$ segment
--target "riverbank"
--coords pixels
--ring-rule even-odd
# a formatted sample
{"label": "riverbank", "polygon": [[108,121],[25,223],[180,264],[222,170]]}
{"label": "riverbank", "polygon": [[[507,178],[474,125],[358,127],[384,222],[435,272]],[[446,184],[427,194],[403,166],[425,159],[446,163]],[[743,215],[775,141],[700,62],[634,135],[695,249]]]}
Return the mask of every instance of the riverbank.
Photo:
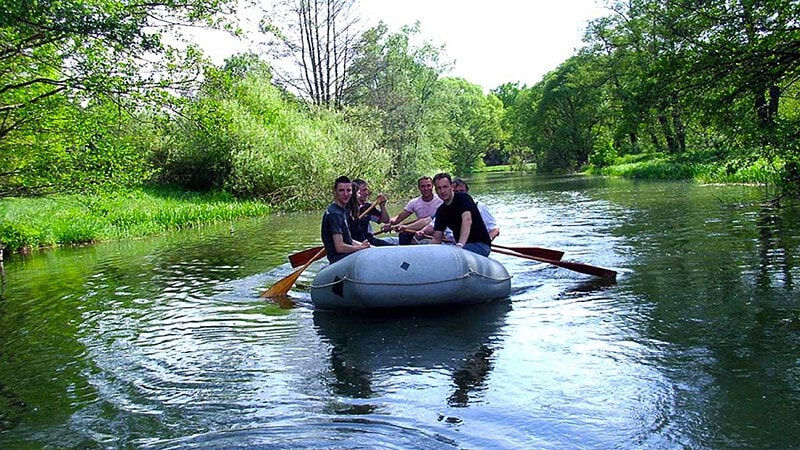
{"label": "riverbank", "polygon": [[763,185],[778,184],[780,180],[780,168],[760,158],[754,161],[742,160],[734,160],[718,161],[707,155],[690,158],[685,156],[678,158],[659,153],[628,155],[614,159],[613,163],[602,167],[590,166],[583,173],[594,175],[612,176],[633,179],[664,180],[694,180],[701,183],[753,184]]}
{"label": "riverbank", "polygon": [[159,188],[154,190],[149,188],[96,196],[71,195],[42,198],[7,198],[0,200],[0,244],[6,253],[26,252],[35,249],[92,243],[103,241],[141,237],[218,222],[268,215],[273,211],[272,207],[262,201],[252,200],[238,200],[229,195],[220,193],[204,194]]}
{"label": "riverbank", "polygon": [[[238,200],[225,193],[198,193],[162,188],[144,188],[121,193],[112,193],[95,196],[59,196],[43,198],[0,198],[0,247],[7,254],[60,246],[78,245],[103,241],[143,237],[181,229],[244,218],[264,216],[272,213],[274,208],[260,200]],[[615,159],[614,163],[600,168],[591,165],[583,174],[653,180],[693,180],[706,183],[778,185],[779,170],[759,160],[754,163],[741,165],[704,163],[695,161],[675,161],[661,154],[628,155]],[[483,168],[480,172],[504,172],[514,170],[508,164]]]}

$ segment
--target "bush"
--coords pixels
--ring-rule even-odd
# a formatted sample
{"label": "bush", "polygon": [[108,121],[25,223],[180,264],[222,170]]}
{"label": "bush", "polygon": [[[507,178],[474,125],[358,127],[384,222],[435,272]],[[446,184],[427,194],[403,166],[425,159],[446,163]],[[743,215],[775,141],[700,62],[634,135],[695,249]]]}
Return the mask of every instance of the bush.
{"label": "bush", "polygon": [[184,114],[191,119],[176,123],[172,145],[159,150],[155,156],[164,168],[158,181],[196,190],[224,189],[240,198],[263,198],[283,208],[302,208],[321,205],[329,201],[329,195],[320,196],[320,182],[324,183],[326,194],[328,183],[341,174],[372,180],[383,180],[391,167],[388,153],[377,145],[378,137],[372,130],[347,123],[343,112],[315,108],[307,109],[285,99],[283,93],[266,79],[249,76],[235,82],[231,90],[220,97],[207,96],[190,105]]}

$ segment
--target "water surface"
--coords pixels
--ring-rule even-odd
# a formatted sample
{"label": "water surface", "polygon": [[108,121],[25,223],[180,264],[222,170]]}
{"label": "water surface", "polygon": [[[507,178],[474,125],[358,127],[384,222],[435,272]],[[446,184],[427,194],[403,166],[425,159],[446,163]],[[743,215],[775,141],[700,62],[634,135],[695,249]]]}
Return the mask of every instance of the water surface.
{"label": "water surface", "polygon": [[546,178],[507,174],[471,178],[471,193],[493,211],[501,227],[500,244],[535,245],[566,251],[564,258],[615,269],[620,277],[612,282],[510,256],[494,255],[513,275],[511,299],[443,312],[392,314],[340,314],[314,311],[306,289],[320,262],[305,272],[289,306],[259,300],[258,293],[291,271],[285,255],[318,244],[320,211],[223,224],[144,240],[54,251],[6,260],[0,302],[0,448],[544,448],[791,448],[800,440],[800,309],[798,299],[800,220],[796,209],[764,208],[762,189],[743,186],[700,186],[692,183],[642,182],[584,177]]}

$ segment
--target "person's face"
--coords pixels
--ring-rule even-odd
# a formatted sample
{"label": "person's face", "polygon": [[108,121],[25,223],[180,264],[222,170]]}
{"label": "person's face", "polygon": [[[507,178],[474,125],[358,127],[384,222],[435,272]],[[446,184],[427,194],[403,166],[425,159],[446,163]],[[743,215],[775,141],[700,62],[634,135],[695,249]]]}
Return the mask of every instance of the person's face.
{"label": "person's face", "polygon": [[453,190],[450,181],[446,178],[441,178],[436,181],[435,185],[436,193],[443,201],[448,202],[452,199],[453,194]]}
{"label": "person's face", "polygon": [[358,194],[358,198],[360,203],[364,203],[368,200],[370,193],[370,192],[369,188],[367,184],[364,184],[359,187]]}
{"label": "person's face", "polygon": [[418,183],[418,187],[422,197],[425,199],[431,198],[433,194],[433,185],[432,181],[428,179],[424,179]]}
{"label": "person's face", "polygon": [[336,188],[334,193],[336,201],[342,205],[345,205],[350,199],[352,195],[352,183],[337,183]]}
{"label": "person's face", "polygon": [[453,192],[456,193],[466,193],[467,191],[465,185],[461,184],[453,184]]}

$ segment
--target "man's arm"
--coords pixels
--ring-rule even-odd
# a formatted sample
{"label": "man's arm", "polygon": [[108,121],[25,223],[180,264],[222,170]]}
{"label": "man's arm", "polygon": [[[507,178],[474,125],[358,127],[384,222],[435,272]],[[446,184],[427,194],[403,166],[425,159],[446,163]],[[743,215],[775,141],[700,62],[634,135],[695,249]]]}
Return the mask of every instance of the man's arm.
{"label": "man's arm", "polygon": [[411,212],[404,209],[396,216],[396,217],[390,220],[390,224],[392,225],[396,225],[398,224],[407,218],[412,214]]}
{"label": "man's arm", "polygon": [[378,223],[390,223],[391,220],[386,208],[386,204],[387,200],[386,195],[380,194],[376,201],[380,206],[380,210],[381,214]]}
{"label": "man's arm", "polygon": [[432,219],[429,217],[419,219],[408,224],[404,225],[399,225],[396,229],[400,232],[415,232],[422,229],[431,223]]}
{"label": "man's arm", "polygon": [[342,234],[336,233],[332,235],[334,246],[337,252],[345,254],[353,253],[360,250],[371,247],[367,241],[361,242],[357,241],[353,241],[353,244],[348,244],[344,242]]}
{"label": "man's arm", "polygon": [[442,241],[443,233],[440,231],[434,231],[433,233],[433,237],[431,243],[434,244],[440,244]]}
{"label": "man's arm", "polygon": [[470,211],[464,211],[461,215],[461,225],[460,238],[456,245],[463,247],[468,241],[472,223],[472,215]]}

